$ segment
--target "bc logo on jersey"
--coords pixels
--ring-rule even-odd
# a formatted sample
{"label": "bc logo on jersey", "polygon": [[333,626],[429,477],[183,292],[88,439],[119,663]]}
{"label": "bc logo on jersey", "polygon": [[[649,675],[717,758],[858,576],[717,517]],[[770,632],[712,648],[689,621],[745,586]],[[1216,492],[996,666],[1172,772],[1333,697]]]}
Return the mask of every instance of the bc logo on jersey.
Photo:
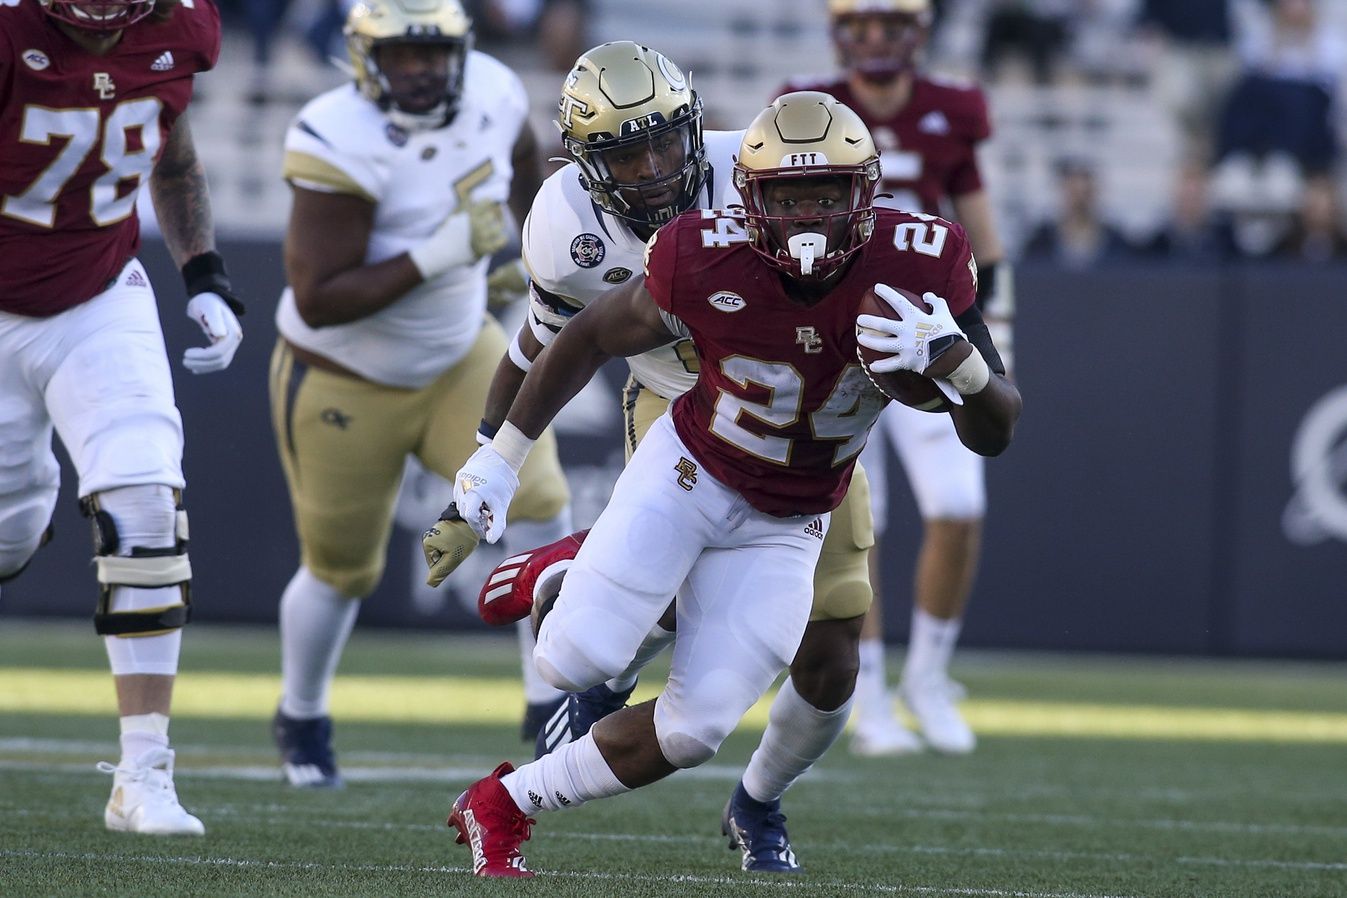
{"label": "bc logo on jersey", "polygon": [[573,239],[570,249],[571,256],[575,264],[582,268],[589,269],[598,266],[606,256],[606,248],[604,243],[596,234],[584,233]]}

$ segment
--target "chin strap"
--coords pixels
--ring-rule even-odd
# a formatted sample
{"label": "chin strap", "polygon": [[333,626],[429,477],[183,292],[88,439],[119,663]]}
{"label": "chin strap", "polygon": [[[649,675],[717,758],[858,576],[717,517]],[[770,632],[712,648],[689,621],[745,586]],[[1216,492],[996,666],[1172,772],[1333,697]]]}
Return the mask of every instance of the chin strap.
{"label": "chin strap", "polygon": [[827,240],[824,235],[812,232],[807,232],[791,236],[788,240],[788,247],[791,257],[799,261],[802,275],[807,276],[811,275],[813,271],[814,259],[823,257],[826,253]]}

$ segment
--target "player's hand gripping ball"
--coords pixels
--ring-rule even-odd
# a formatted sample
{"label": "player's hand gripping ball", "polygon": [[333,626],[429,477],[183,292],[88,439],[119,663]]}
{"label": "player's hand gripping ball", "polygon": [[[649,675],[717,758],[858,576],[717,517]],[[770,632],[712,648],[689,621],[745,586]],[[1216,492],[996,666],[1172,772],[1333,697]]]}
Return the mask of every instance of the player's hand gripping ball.
{"label": "player's hand gripping ball", "polygon": [[[857,353],[863,369],[874,386],[891,398],[907,406],[929,412],[946,412],[952,407],[933,379],[910,370],[902,369],[882,373],[871,370],[872,363],[891,357],[891,353],[880,351],[858,344]],[[890,303],[880,297],[872,287],[863,297],[858,311],[860,315],[870,315],[894,321],[902,321],[903,317]],[[933,311],[931,305],[912,292],[898,288],[890,288],[927,315]],[[857,334],[868,334],[878,337],[890,337],[889,332],[867,327],[857,323]]]}

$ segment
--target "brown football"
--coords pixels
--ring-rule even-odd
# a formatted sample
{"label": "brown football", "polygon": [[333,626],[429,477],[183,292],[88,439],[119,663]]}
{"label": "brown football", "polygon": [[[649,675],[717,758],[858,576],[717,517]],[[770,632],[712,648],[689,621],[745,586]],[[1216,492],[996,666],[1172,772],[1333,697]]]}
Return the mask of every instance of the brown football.
{"label": "brown football", "polygon": [[[889,397],[910,407],[929,412],[944,412],[950,410],[951,405],[932,379],[911,371],[901,370],[885,373],[875,373],[870,370],[869,363],[885,355],[858,344],[857,353],[863,369],[873,384]],[[871,287],[862,298],[858,313],[901,320],[901,316],[882,298]],[[931,311],[930,306],[916,294],[900,288],[892,288],[915,306],[927,312]],[[858,333],[863,329],[857,326]]]}

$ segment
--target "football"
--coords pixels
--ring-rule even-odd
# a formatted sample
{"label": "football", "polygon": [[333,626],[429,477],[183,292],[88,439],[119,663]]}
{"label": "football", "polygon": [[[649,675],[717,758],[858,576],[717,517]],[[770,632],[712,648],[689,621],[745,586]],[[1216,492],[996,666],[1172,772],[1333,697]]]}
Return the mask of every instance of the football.
{"label": "football", "polygon": [[[929,412],[946,412],[951,408],[951,404],[938,388],[934,380],[911,371],[901,370],[885,373],[875,373],[870,370],[870,363],[885,355],[858,344],[857,353],[862,367],[870,381],[882,392],[891,398],[907,406]],[[893,319],[902,317],[871,287],[862,298],[858,313]],[[915,306],[928,313],[932,308],[918,295],[900,288],[892,288]],[[857,325],[858,334],[865,330]]]}

